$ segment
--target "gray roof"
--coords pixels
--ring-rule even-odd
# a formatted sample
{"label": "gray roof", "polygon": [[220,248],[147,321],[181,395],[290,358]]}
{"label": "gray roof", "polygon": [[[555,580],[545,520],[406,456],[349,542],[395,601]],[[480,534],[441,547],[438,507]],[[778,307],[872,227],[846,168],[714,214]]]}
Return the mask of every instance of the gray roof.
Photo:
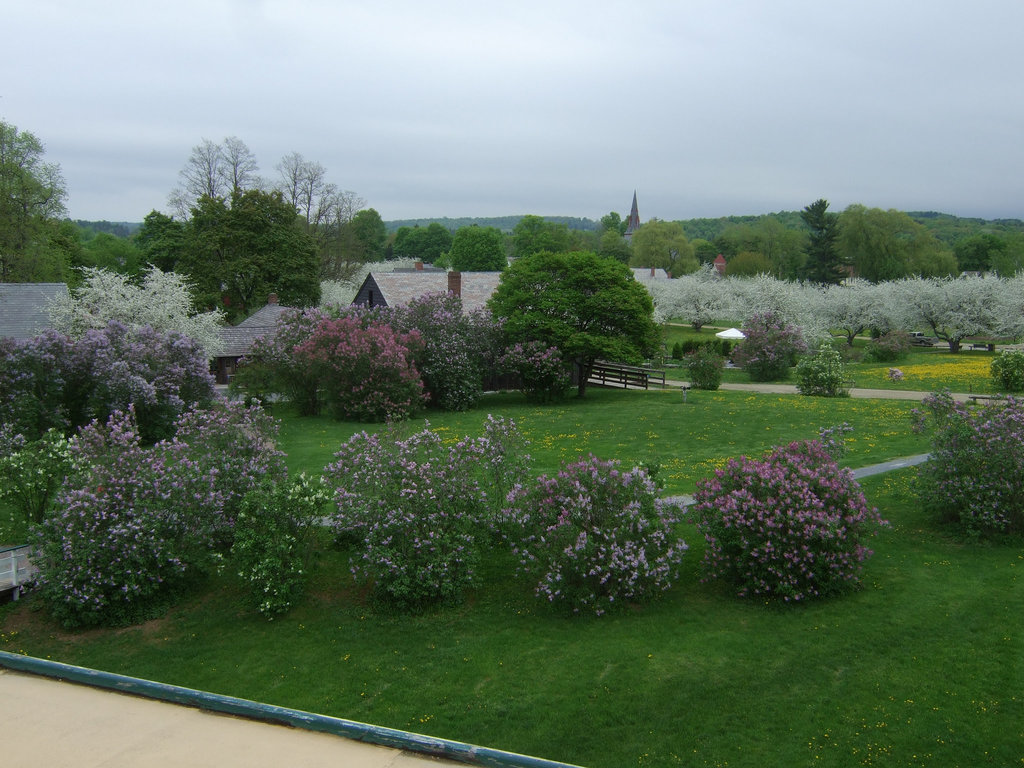
{"label": "gray roof", "polygon": [[241,357],[249,353],[254,342],[259,338],[276,331],[281,315],[290,308],[281,306],[275,303],[269,303],[236,326],[223,327],[220,331],[220,335],[223,345],[219,357]]}
{"label": "gray roof", "polygon": [[640,282],[649,282],[657,280],[668,280],[669,276],[666,270],[661,268],[641,267],[630,268],[636,280]]}
{"label": "gray roof", "polygon": [[[386,305],[391,307],[407,305],[414,299],[429,293],[447,293],[449,288],[448,273],[443,271],[437,272],[415,270],[410,272],[390,272],[370,273],[364,282],[364,286],[370,281],[375,283]],[[498,285],[501,272],[461,272],[461,297],[464,311],[468,312],[484,307]]]}
{"label": "gray roof", "polygon": [[51,301],[60,295],[67,295],[68,289],[66,283],[0,283],[0,337],[9,337],[19,340],[29,339],[52,327],[47,309]]}

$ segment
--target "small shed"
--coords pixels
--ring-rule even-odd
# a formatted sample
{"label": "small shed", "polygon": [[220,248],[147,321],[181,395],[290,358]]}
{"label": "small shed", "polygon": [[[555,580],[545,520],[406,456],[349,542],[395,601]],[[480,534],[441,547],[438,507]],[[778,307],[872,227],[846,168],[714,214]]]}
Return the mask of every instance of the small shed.
{"label": "small shed", "polygon": [[266,305],[255,313],[237,325],[224,327],[220,331],[222,348],[213,365],[215,378],[218,384],[227,384],[237,368],[239,360],[250,352],[255,341],[265,335],[275,333],[282,316],[289,308],[279,305],[276,294],[271,294]]}
{"label": "small shed", "polygon": [[67,296],[68,290],[66,283],[0,283],[0,337],[6,337],[21,341],[29,339],[51,328],[48,306],[59,296]]}

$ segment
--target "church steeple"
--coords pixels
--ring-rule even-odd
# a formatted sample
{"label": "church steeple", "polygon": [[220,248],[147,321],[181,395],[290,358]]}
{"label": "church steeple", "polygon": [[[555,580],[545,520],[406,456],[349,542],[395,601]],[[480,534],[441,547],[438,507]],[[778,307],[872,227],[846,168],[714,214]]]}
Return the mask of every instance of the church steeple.
{"label": "church steeple", "polygon": [[640,221],[639,217],[636,191],[634,191],[631,210],[627,222],[626,230],[624,236],[628,241],[634,232],[640,225]]}

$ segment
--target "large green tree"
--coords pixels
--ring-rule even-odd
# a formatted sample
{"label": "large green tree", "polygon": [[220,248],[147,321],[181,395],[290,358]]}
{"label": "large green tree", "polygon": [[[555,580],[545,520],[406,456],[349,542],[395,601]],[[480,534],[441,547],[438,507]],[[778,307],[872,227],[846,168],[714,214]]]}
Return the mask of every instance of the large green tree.
{"label": "large green tree", "polygon": [[373,207],[356,212],[350,224],[355,239],[359,246],[362,253],[362,262],[376,262],[384,259],[387,238],[386,227],[379,213]]}
{"label": "large green tree", "polygon": [[633,255],[630,263],[634,266],[662,268],[674,276],[694,272],[699,266],[680,223],[652,219],[639,227],[632,235],[631,243]]}
{"label": "large green tree", "polygon": [[505,268],[507,261],[504,238],[500,230],[493,227],[482,227],[474,225],[467,227],[463,227],[455,232],[448,256],[448,264],[452,269],[462,271],[499,271]]}
{"label": "large green tree", "polygon": [[307,231],[292,205],[284,201],[280,193],[251,190],[233,196],[230,207],[223,198],[202,197],[193,209],[185,230],[185,245],[176,269],[190,277],[196,288],[198,306],[205,308],[218,308],[235,318],[249,314],[264,304],[271,293],[276,293],[281,304],[298,307],[316,304],[320,297],[319,274],[320,267],[316,240]]}
{"label": "large green tree", "polygon": [[142,261],[146,264],[152,264],[164,271],[173,271],[183,254],[185,241],[185,224],[169,216],[154,210],[147,215],[135,237],[135,243],[142,255]]}
{"label": "large green tree", "polygon": [[660,341],[659,330],[653,319],[653,304],[649,293],[634,279],[630,269],[619,261],[589,252],[559,253],[542,252],[515,260],[504,272],[489,305],[494,315],[505,320],[504,328],[513,342],[539,341],[559,349],[564,358],[576,361],[580,368],[578,394],[583,397],[594,362],[601,359],[627,363],[639,363],[656,352]]}
{"label": "large green tree", "polygon": [[392,250],[394,258],[411,259],[430,264],[434,263],[451,249],[453,238],[451,231],[436,221],[425,227],[415,227],[403,226],[398,229],[393,240]]}
{"label": "large green tree", "polygon": [[954,253],[957,259],[959,268],[964,271],[986,271],[992,268],[994,264],[999,262],[1007,250],[1007,240],[990,233],[981,233],[959,240],[954,247]]}
{"label": "large green tree", "polygon": [[30,132],[18,130],[16,126],[0,121],[0,282],[62,281],[68,279],[69,255],[63,244],[60,222],[65,213],[65,186],[59,165],[44,161],[44,147],[38,138]]}
{"label": "large green tree", "polygon": [[827,284],[839,284],[844,276],[837,243],[839,234],[838,223],[838,214],[828,212],[829,202],[824,199],[819,199],[802,209],[801,217],[810,230],[806,251],[807,258],[804,267],[804,278],[812,282]]}
{"label": "large green tree", "polygon": [[542,217],[535,215],[527,215],[522,217],[513,230],[512,237],[513,255],[518,258],[543,251],[562,252],[572,250],[572,237],[565,223],[557,223],[545,221]]}
{"label": "large green tree", "polygon": [[906,213],[892,209],[883,210],[856,204],[850,206],[839,216],[840,231],[838,245],[843,261],[853,265],[856,276],[875,282],[898,279],[911,275],[927,277],[957,274],[956,260],[951,250],[941,243],[927,228],[910,218]]}

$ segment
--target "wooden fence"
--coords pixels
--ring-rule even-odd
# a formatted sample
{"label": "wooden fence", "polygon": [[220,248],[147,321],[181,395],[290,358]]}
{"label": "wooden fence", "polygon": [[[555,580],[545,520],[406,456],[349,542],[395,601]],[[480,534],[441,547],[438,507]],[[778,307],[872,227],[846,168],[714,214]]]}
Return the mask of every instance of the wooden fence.
{"label": "wooden fence", "polygon": [[30,560],[31,546],[25,545],[0,549],[0,594],[11,593],[12,599],[17,600],[19,596],[23,585],[33,580],[37,570]]}

